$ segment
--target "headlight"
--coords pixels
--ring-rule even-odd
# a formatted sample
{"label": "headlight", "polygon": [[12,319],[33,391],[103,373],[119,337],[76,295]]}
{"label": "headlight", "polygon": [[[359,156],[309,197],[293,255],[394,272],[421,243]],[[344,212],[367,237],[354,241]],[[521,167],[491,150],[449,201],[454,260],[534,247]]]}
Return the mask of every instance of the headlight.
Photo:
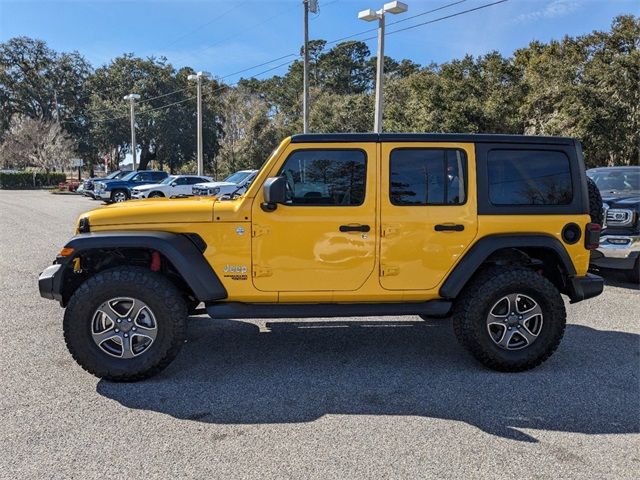
{"label": "headlight", "polygon": [[94,184],[94,188],[97,190],[104,190],[106,187],[105,183],[97,182]]}
{"label": "headlight", "polygon": [[633,224],[634,213],[632,210],[626,209],[617,209],[609,208],[606,212],[606,222],[607,226],[627,226]]}

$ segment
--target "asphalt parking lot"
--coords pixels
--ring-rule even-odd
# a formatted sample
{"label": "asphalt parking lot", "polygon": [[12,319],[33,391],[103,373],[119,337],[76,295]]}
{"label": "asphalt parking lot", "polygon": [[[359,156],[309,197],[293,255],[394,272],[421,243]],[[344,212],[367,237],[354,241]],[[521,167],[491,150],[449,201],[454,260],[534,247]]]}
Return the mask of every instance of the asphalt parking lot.
{"label": "asphalt parking lot", "polygon": [[141,383],[117,384],[95,379],[75,364],[65,348],[61,326],[63,311],[56,303],[39,298],[36,278],[71,234],[77,214],[100,204],[78,196],[58,196],[38,191],[0,191],[0,477],[5,478],[336,478],[637,478],[640,466],[640,292],[611,273],[603,296],[568,307],[570,321],[562,344],[554,356],[535,371],[506,375],[486,370],[470,358],[455,341],[449,321],[415,318],[237,321],[192,317],[189,339],[176,361],[160,375]]}

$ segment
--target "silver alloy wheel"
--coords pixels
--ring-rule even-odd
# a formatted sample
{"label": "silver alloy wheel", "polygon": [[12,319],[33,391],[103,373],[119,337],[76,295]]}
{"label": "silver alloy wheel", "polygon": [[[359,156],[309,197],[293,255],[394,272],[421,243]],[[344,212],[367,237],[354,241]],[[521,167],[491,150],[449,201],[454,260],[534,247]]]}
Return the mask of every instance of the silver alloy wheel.
{"label": "silver alloy wheel", "polygon": [[537,302],[530,297],[520,293],[514,293],[503,297],[494,304],[489,313],[486,321],[487,327],[491,340],[502,349],[511,350],[519,350],[530,346],[538,337],[541,331],[543,323],[543,312]]}
{"label": "silver alloy wheel", "polygon": [[121,191],[116,191],[113,196],[113,200],[118,203],[123,202],[127,200],[127,196],[125,192]]}
{"label": "silver alloy wheel", "polygon": [[129,359],[139,356],[148,350],[153,343],[157,335],[157,323],[153,313],[147,304],[137,299],[126,297],[118,297],[109,300],[100,305],[93,316],[91,326],[91,333],[94,343],[105,353],[111,356],[124,359]]}

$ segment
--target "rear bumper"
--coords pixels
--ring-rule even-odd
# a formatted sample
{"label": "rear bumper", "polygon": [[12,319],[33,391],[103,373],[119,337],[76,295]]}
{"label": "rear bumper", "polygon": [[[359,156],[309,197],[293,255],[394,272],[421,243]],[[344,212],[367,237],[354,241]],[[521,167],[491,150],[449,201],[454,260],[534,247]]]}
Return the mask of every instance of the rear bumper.
{"label": "rear bumper", "polygon": [[59,264],[55,264],[48,267],[40,274],[38,282],[40,294],[43,298],[55,300],[62,302],[62,292],[64,265]]}
{"label": "rear bumper", "polygon": [[583,277],[572,277],[569,282],[569,296],[571,300],[571,303],[576,303],[580,301],[595,297],[601,294],[604,288],[604,279],[598,275],[588,274]]}

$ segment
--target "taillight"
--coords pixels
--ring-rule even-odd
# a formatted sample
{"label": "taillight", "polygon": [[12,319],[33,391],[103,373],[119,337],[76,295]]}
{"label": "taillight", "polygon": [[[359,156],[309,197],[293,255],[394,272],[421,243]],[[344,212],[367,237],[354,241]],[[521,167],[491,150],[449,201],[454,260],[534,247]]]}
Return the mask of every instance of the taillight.
{"label": "taillight", "polygon": [[601,224],[595,223],[587,223],[585,231],[585,249],[592,250],[598,248],[599,244],[600,235],[602,228]]}

